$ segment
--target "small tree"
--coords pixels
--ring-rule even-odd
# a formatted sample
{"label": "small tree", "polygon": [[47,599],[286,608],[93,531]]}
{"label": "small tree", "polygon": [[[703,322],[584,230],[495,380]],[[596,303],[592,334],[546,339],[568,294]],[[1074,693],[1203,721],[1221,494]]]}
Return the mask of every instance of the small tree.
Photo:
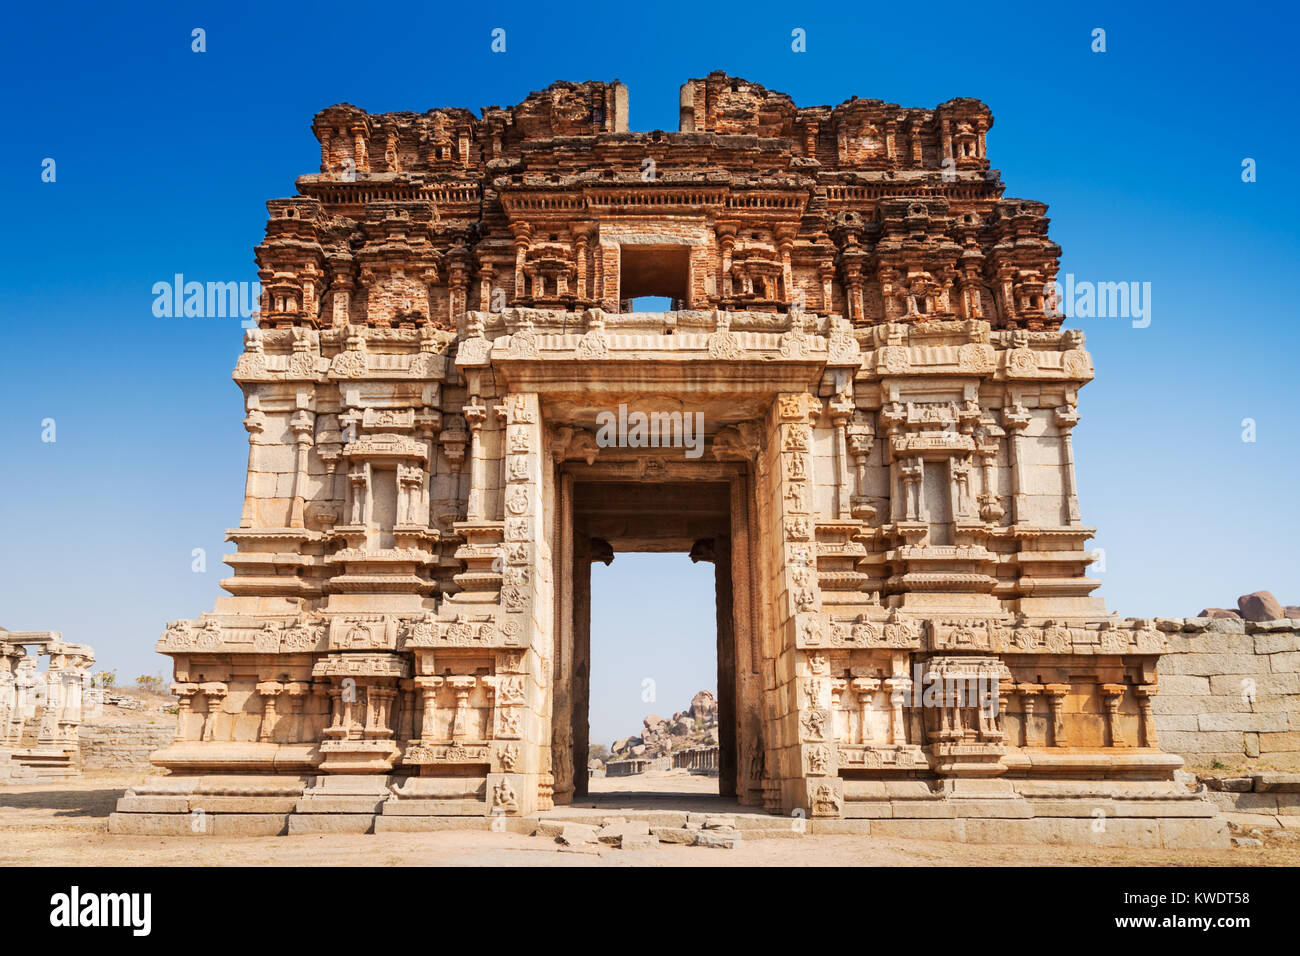
{"label": "small tree", "polygon": [[160,676],[148,675],[142,675],[136,678],[136,685],[140,690],[151,693],[160,693],[162,689],[163,681]]}

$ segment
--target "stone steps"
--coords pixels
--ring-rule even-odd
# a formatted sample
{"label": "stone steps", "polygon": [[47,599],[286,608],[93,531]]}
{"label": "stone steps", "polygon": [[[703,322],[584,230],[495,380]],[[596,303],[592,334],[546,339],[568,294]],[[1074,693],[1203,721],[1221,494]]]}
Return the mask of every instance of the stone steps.
{"label": "stone steps", "polygon": [[14,753],[11,760],[40,778],[57,778],[77,776],[80,772],[73,752],[61,751],[39,752],[28,751]]}

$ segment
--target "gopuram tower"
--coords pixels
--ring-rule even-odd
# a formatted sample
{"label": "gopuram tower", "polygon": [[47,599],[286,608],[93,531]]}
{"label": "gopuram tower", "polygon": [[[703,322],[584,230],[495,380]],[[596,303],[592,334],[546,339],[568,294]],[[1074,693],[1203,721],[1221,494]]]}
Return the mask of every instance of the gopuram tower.
{"label": "gopuram tower", "polygon": [[[803,107],[756,84],[716,73],[681,87],[679,132],[629,132],[626,87],[616,82],[557,83],[512,107],[378,114],[339,104],[315,116],[321,170],[297,180],[297,196],[270,201],[266,236],[256,251],[263,301],[233,374],[245,397],[249,451],[246,495],[222,596],[209,614],[168,624],[157,649],[174,660],[178,737],[153,760],[173,773],[129,792],[112,822],[119,832],[187,832],[184,814],[203,808],[228,832],[419,829],[450,817],[531,817],[583,799],[587,789],[591,563],[627,551],[688,551],[716,570],[720,791],[752,809],[825,821],[906,820],[1016,840],[1084,840],[1099,807],[1113,827],[1159,827],[1159,842],[1217,839],[1212,811],[1172,781],[1182,759],[1160,751],[1151,710],[1165,637],[1152,621],[1118,618],[1094,594],[1070,440],[1093,366],[1080,331],[1062,329],[1049,294],[1060,256],[1042,202],[1009,198],[985,151],[991,110],[969,98],[920,109],[855,98],[834,107]],[[657,442],[601,435],[608,413],[647,423]],[[702,454],[691,455],[678,439],[702,422]]]}

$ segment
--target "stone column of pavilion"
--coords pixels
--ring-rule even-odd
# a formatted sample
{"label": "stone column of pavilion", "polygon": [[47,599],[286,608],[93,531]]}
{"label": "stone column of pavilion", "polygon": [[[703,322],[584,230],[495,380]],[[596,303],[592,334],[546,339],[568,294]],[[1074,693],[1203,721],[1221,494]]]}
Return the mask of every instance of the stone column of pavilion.
{"label": "stone column of pavilion", "polygon": [[[23,718],[20,705],[20,684],[18,672],[19,662],[23,660],[26,654],[25,649],[20,645],[0,641],[0,748],[16,747],[21,737]],[[0,635],[7,633],[0,631]]]}
{"label": "stone column of pavilion", "polygon": [[90,671],[95,659],[87,647],[74,645],[63,645],[61,650],[64,657],[64,663],[60,670],[62,678],[62,707],[58,715],[59,740],[66,749],[79,751],[79,741],[78,730],[85,716],[86,697],[84,689],[88,682]]}

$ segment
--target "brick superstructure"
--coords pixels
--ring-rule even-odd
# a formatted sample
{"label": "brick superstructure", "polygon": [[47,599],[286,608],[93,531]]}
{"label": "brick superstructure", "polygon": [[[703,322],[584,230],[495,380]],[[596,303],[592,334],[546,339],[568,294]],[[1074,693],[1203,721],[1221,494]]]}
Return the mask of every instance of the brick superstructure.
{"label": "brick superstructure", "polygon": [[618,312],[623,301],[644,295],[664,295],[681,308],[780,311],[793,307],[846,317],[854,326],[931,319],[983,320],[996,329],[1055,329],[1043,291],[1055,278],[1059,248],[1049,240],[1043,203],[1006,198],[984,150],[992,113],[979,101],[958,98],[928,110],[854,98],[836,107],[797,108],[787,96],[717,73],[682,86],[680,133],[626,131],[627,90],[618,83],[559,83],[509,109],[487,108],[480,120],[458,108],[372,116],[346,104],[323,110],[312,125],[321,145],[321,173],[299,179],[299,198],[271,203],[272,222],[257,255],[265,291],[263,327],[366,325],[454,328],[466,309],[500,311],[501,306]]}

